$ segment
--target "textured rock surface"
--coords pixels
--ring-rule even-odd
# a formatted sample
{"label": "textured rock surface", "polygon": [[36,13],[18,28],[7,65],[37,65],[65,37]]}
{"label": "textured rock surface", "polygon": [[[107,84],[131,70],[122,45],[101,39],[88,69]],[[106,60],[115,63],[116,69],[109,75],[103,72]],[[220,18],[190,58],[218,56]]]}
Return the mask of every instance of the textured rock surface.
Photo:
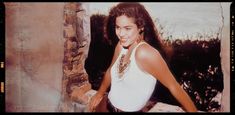
{"label": "textured rock surface", "polygon": [[88,8],[89,8],[87,4],[77,3],[66,3],[64,7],[64,40],[65,38],[64,48],[63,73],[62,88],[62,96],[61,101],[59,107],[59,111],[64,112],[69,112],[73,111],[78,112],[84,112],[87,104],[88,104],[89,96],[85,95],[87,91],[91,90],[91,84],[89,83],[88,76],[84,67],[85,63],[85,59],[87,58],[90,42],[90,17],[88,14]]}

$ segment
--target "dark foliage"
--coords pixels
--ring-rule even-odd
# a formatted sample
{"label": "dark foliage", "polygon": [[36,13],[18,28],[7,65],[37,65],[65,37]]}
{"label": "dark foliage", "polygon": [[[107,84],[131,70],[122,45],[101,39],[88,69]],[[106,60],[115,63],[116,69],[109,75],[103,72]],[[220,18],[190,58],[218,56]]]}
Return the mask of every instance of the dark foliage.
{"label": "dark foliage", "polygon": [[[202,40],[184,40],[167,41],[171,43],[174,51],[170,62],[168,62],[171,70],[177,80],[181,85],[187,92],[193,100],[199,110],[204,111],[217,111],[220,107],[220,103],[212,99],[217,95],[222,92],[223,88],[223,76],[221,68],[220,59],[220,40],[217,38],[213,38],[208,41]],[[159,84],[155,92],[154,97],[156,97],[158,101],[162,101],[170,104],[179,105],[174,98],[165,87]]]}
{"label": "dark foliage", "polygon": [[91,26],[91,39],[90,46],[89,50],[88,57],[86,60],[85,67],[86,70],[89,75],[89,80],[92,85],[92,88],[97,90],[101,83],[101,81],[106,70],[110,64],[113,56],[115,46],[111,45],[108,40],[104,37],[104,21],[106,17],[105,15],[97,15],[99,14],[91,16],[90,20]]}

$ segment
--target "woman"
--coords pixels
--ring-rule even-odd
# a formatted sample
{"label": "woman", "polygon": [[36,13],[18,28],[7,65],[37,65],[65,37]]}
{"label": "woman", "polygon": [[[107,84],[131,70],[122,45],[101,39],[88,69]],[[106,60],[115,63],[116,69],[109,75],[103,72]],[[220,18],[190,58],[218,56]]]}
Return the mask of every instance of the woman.
{"label": "woman", "polygon": [[[137,112],[142,110],[150,98],[154,90],[157,81],[161,82],[165,87],[167,87],[172,94],[179,102],[185,110],[185,111],[192,112],[198,111],[190,98],[187,94],[180,86],[177,82],[167,66],[167,65],[162,56],[165,56],[161,42],[156,30],[153,22],[150,16],[144,7],[144,6],[138,3],[120,3],[114,7],[110,10],[109,15],[107,22],[106,30],[107,36],[111,39],[117,39],[119,40],[116,46],[113,58],[110,66],[107,70],[104,77],[101,85],[99,89],[95,95],[91,99],[89,105],[91,111],[100,111],[123,112]],[[110,85],[110,90],[109,92],[107,97],[106,92]]]}

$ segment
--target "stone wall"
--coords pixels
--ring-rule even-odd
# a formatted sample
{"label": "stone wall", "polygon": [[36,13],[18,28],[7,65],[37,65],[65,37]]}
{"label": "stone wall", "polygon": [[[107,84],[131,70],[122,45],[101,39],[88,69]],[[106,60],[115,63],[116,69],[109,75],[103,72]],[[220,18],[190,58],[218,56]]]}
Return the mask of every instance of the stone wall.
{"label": "stone wall", "polygon": [[65,38],[64,47],[64,53],[63,68],[62,91],[62,97],[59,108],[59,111],[64,112],[82,112],[87,111],[86,104],[87,106],[89,98],[86,94],[90,89],[91,91],[91,85],[89,82],[88,78],[88,74],[87,74],[84,66],[85,64],[85,60],[87,57],[90,44],[90,22],[89,9],[89,5],[84,3],[66,3],[64,7],[64,40]]}

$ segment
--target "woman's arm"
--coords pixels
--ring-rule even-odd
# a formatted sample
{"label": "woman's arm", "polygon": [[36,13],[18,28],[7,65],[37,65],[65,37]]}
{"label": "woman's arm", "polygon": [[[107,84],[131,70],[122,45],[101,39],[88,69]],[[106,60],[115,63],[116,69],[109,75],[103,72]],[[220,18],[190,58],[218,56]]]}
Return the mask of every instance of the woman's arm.
{"label": "woman's arm", "polygon": [[110,76],[111,73],[110,72],[111,68],[115,61],[117,59],[121,49],[121,47],[119,43],[119,41],[115,48],[114,57],[113,55],[112,61],[104,76],[102,83],[97,93],[98,94],[103,96],[106,91],[110,85],[111,81],[111,74]]}
{"label": "woman's arm", "polygon": [[168,89],[171,93],[180,103],[186,111],[191,112],[196,112],[197,110],[193,102],[186,92],[181,88],[179,84],[174,77],[168,67],[166,63],[158,51],[149,45],[144,44],[139,47],[136,52],[136,58],[138,66],[143,70],[149,73],[155,77],[158,80],[166,87],[168,88]]}
{"label": "woman's arm", "polygon": [[110,72],[111,68],[118,56],[120,52],[121,48],[120,44],[118,43],[115,49],[114,55],[112,60],[111,64],[105,73],[105,74],[100,87],[97,92],[91,99],[89,105],[89,107],[91,111],[94,110],[94,109],[99,103],[103,97],[111,83],[111,77]]}

